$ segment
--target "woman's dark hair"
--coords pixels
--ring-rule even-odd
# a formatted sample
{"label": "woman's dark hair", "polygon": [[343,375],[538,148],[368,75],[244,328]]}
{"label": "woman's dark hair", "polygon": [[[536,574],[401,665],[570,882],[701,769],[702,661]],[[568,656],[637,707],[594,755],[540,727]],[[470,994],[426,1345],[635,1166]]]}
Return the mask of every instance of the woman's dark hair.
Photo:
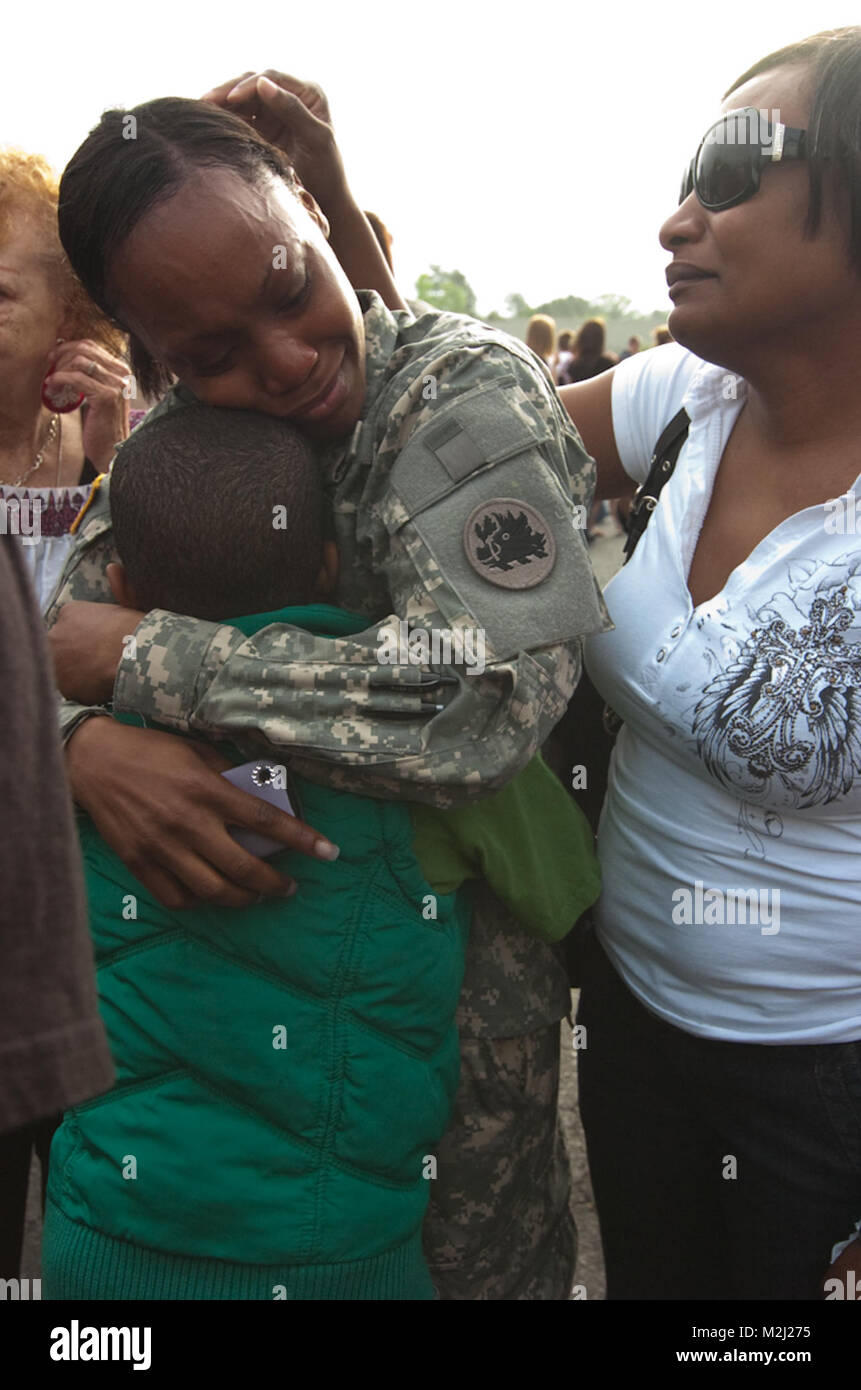
{"label": "woman's dark hair", "polygon": [[849,208],[849,260],[856,272],[861,275],[861,27],[851,26],[816,34],[779,50],[758,61],[739,77],[725,94],[725,99],[753,77],[783,66],[802,65],[808,67],[813,93],[813,101],[808,124],[808,158],[810,193],[805,233],[814,236],[821,222],[823,199],[823,178],[827,167],[836,191],[846,191]]}
{"label": "woman's dark hair", "polygon": [[593,318],[585,321],[576,335],[574,351],[575,358],[579,361],[585,363],[593,362],[603,354],[605,349],[606,331],[604,320],[600,318]]}
{"label": "woman's dark hair", "polygon": [[[170,97],[147,102],[130,110],[108,109],[70,160],[60,181],[58,214],[60,239],[70,262],[94,303],[115,323],[127,330],[111,297],[110,270],[114,254],[146,213],[175,194],[192,172],[208,166],[230,169],[251,184],[258,184],[271,175],[282,179],[293,191],[299,185],[285,155],[264,140],[242,119],[207,102]],[[158,397],[171,385],[172,377],[132,335],[129,342],[132,371],[145,397]]]}

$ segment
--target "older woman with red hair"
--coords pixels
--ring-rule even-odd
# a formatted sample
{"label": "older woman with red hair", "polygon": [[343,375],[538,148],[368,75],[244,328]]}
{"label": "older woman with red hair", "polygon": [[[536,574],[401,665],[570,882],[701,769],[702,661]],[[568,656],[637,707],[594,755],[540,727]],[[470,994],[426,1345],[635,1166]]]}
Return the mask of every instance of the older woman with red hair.
{"label": "older woman with red hair", "polygon": [[96,474],[107,470],[117,442],[128,434],[129,370],[123,358],[124,340],[91,303],[68,264],[57,235],[57,178],[42,156],[5,148],[0,151],[0,530],[21,533],[28,567],[41,606],[45,605],[70,548],[70,529]]}

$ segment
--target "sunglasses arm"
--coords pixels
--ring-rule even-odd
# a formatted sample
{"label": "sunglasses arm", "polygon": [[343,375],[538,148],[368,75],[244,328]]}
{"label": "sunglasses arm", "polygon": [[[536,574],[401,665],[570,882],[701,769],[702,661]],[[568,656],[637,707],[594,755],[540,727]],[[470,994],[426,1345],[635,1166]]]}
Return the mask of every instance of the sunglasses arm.
{"label": "sunglasses arm", "polygon": [[806,146],[806,131],[800,128],[790,127],[778,122],[772,128],[770,158],[773,163],[786,159],[796,159],[804,157]]}

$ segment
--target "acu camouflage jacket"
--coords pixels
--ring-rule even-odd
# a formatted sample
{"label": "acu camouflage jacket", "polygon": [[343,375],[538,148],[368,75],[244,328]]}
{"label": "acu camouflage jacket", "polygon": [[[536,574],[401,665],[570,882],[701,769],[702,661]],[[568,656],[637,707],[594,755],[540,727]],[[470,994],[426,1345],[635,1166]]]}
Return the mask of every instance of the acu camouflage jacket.
{"label": "acu camouflage jacket", "polygon": [[[443,313],[390,312],[374,292],[363,292],[367,377],[364,412],[351,437],[319,450],[340,554],[340,584],[334,602],[368,616],[368,629],[350,638],[320,638],[288,626],[272,625],[250,639],[232,628],[155,609],[142,620],[117,671],[113,708],[136,711],[165,727],[215,739],[228,738],[248,756],[288,756],[297,772],[313,781],[373,796],[405,798],[449,807],[499,788],[529,760],[561,717],[580,673],[580,637],[611,626],[589,562],[584,523],[594,488],[594,467],[539,361],[523,344],[470,318]],[[471,1031],[499,1034],[527,1031],[532,1019],[565,1012],[552,952],[524,936],[506,917],[503,977],[511,987],[510,1008],[503,1007],[504,988],[490,990]],[[48,621],[71,598],[112,602],[104,568],[115,555],[110,528],[109,485],[101,486],[80,521],[75,548],[48,609]],[[484,669],[384,661],[393,630],[483,634]],[[545,958],[546,983],[524,991],[523,962]],[[66,737],[91,711],[64,701],[61,720]],[[181,386],[174,388],[149,418],[195,399]],[[451,683],[433,687],[434,676],[445,675]],[[490,929],[498,935],[501,907]],[[479,929],[470,954],[481,950]]]}

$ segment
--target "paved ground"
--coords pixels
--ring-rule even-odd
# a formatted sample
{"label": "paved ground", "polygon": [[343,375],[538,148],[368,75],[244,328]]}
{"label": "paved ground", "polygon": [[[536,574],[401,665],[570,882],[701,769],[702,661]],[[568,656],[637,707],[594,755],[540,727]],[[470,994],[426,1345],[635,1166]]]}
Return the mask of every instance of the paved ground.
{"label": "paved ground", "polygon": [[[572,1035],[567,1023],[563,1023],[560,1109],[572,1170],[572,1209],[579,1231],[579,1252],[576,1282],[585,1287],[587,1299],[603,1299],[605,1286],[599,1234],[587,1164],[584,1139],[577,1109],[576,1053],[572,1047]],[[23,1278],[37,1278],[40,1274],[41,1221],[38,1165],[35,1158],[30,1181],[24,1251],[21,1274]],[[620,565],[621,543],[618,537],[599,538],[591,547],[592,560],[600,583],[605,584]],[[576,1010],[576,993],[572,1002],[572,1017]]]}

